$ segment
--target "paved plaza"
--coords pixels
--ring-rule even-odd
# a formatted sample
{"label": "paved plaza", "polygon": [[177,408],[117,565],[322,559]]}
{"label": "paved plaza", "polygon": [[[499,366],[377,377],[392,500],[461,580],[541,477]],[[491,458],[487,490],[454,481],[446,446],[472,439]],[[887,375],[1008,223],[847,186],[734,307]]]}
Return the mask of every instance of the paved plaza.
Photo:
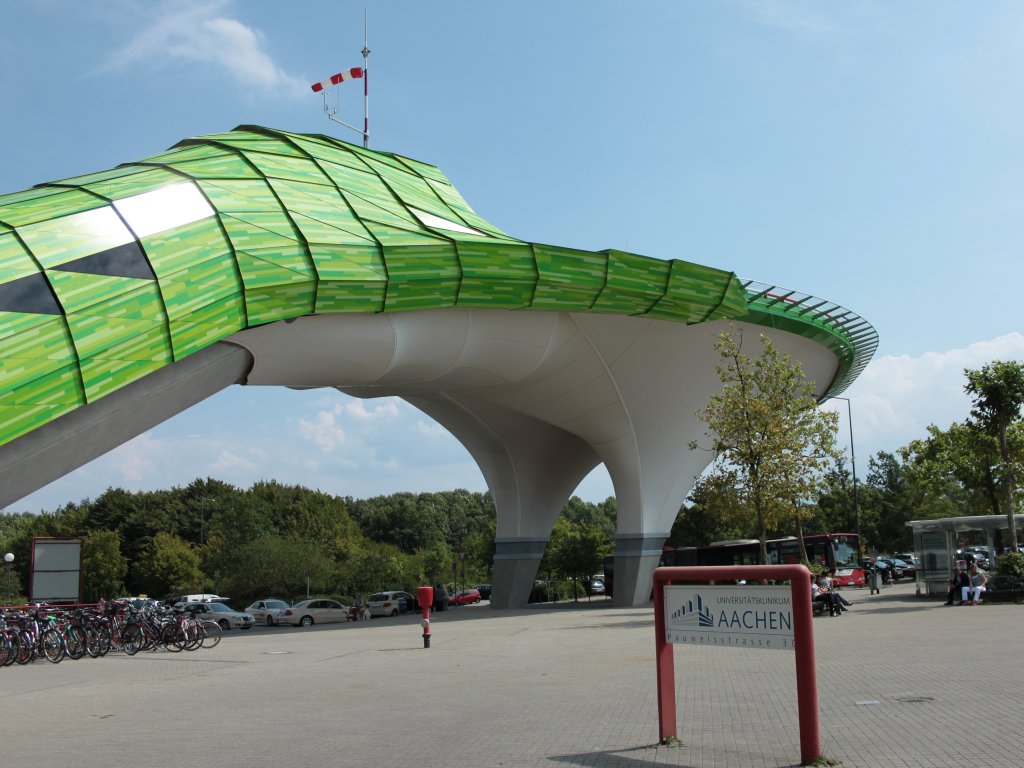
{"label": "paved plaza", "polygon": [[[53,765],[146,767],[201,763],[222,766],[392,766],[404,768],[557,766],[738,768],[798,765],[794,658],[789,652],[679,646],[675,650],[681,745],[658,746],[652,608],[613,608],[606,599],[592,602],[503,613],[481,605],[445,611],[434,618],[432,649],[423,649],[416,615],[315,628],[261,628],[227,633],[218,648],[172,654],[166,651],[0,669],[3,763],[6,768]],[[814,619],[822,741],[825,757],[847,768],[1015,768],[1024,762],[1024,666],[1020,659],[1023,606],[944,607],[940,601],[917,599],[910,584],[884,588],[881,595],[846,589],[855,607],[843,617]]]}

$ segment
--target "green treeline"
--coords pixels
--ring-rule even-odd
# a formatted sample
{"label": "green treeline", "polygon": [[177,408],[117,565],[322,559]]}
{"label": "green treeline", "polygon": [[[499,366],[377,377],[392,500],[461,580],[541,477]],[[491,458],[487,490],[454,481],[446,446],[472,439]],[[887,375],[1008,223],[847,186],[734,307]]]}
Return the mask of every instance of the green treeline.
{"label": "green treeline", "polygon": [[[0,548],[16,557],[10,585],[0,583],[10,602],[25,595],[33,536],[83,536],[83,601],[133,594],[162,595],[184,593],[212,592],[230,597],[237,606],[270,595],[293,601],[309,594],[350,598],[385,589],[413,590],[421,584],[473,585],[491,579],[496,515],[490,495],[460,489],[434,493],[398,493],[366,499],[339,497],[298,486],[261,481],[245,491],[210,478],[169,490],[138,492],[110,489],[95,499],[68,504],[50,513],[0,515]],[[614,499],[595,505],[574,497],[567,505],[549,547],[543,567],[564,578],[585,577],[599,570],[601,558],[611,550],[615,521]]]}

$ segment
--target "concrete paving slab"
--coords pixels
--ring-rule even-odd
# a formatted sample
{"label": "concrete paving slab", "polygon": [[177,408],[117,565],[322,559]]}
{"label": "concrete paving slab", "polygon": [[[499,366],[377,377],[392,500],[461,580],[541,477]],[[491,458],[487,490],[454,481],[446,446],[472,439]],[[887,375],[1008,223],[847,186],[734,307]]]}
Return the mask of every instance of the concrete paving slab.
{"label": "concrete paving slab", "polygon": [[[227,767],[292,765],[511,768],[543,766],[738,768],[799,764],[794,657],[787,652],[686,646],[675,648],[680,745],[658,746],[652,608],[622,609],[599,600],[511,612],[491,611],[486,603],[436,614],[431,649],[423,649],[417,615],[304,629],[279,627],[229,632],[217,648],[172,654],[165,651],[0,669],[1,733],[5,768],[45,765],[108,766],[122,760],[136,768],[200,760]],[[913,585],[899,585],[872,596],[865,590],[844,590],[855,605],[847,615],[814,619],[824,755],[848,768],[1018,767],[1022,764],[1024,669],[1018,658],[1024,605],[949,606],[915,597]]]}

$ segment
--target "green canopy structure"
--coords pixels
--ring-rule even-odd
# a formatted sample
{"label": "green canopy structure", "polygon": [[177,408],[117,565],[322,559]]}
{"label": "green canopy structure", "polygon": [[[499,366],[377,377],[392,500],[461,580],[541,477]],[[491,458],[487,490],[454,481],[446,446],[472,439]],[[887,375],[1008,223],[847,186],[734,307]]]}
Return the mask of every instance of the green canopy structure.
{"label": "green canopy structure", "polygon": [[[602,460],[611,472],[620,506],[618,554],[638,562],[626,602],[639,600],[650,561],[705,457],[688,456],[686,431],[713,381],[712,341],[725,320],[763,330],[805,364],[822,398],[842,392],[869,361],[878,343],[873,327],[854,313],[812,296],[740,279],[731,272],[675,259],[666,261],[615,250],[594,252],[518,240],[478,217],[437,167],[394,154],[372,151],[331,138],[244,126],[227,133],[188,139],[162,154],[101,172],[45,184],[0,198],[0,506],[16,500],[231,383],[337,388],[360,397],[400,395],[448,427],[478,460],[499,509],[498,542],[496,604],[523,604],[554,517],[581,477]],[[617,562],[617,589],[631,583]],[[653,436],[668,428],[679,430],[671,439]]]}

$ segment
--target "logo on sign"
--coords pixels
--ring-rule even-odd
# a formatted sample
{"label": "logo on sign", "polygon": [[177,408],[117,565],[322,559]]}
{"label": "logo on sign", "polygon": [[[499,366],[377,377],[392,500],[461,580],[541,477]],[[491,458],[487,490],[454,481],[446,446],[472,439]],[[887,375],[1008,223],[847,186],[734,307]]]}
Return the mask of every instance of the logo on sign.
{"label": "logo on sign", "polygon": [[714,620],[711,608],[698,592],[695,596],[678,609],[671,613],[671,622],[673,626],[682,629],[707,628],[714,627]]}
{"label": "logo on sign", "polygon": [[671,643],[724,645],[753,648],[793,649],[793,618],[791,589],[786,587],[705,585],[697,587],[693,586],[667,585],[664,589],[666,628],[666,640]]}

